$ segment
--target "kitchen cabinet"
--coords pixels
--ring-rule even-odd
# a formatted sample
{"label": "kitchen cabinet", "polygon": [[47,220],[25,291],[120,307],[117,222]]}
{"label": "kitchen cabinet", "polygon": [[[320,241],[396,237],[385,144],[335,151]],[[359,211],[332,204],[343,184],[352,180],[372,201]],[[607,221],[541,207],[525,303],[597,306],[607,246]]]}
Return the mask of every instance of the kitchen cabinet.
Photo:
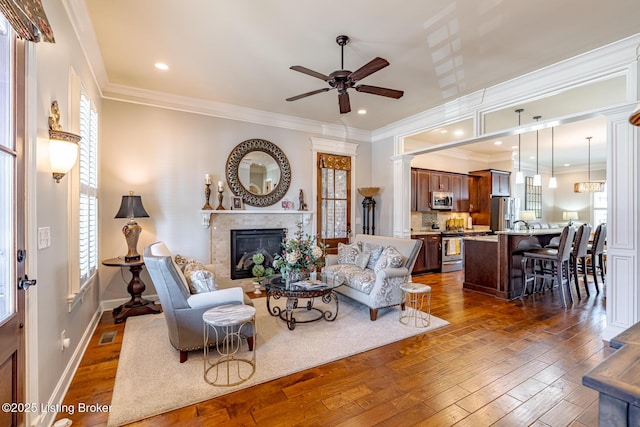
{"label": "kitchen cabinet", "polygon": [[417,196],[416,192],[417,184],[417,170],[412,168],[411,171],[411,206],[410,210],[413,211],[417,211]]}
{"label": "kitchen cabinet", "polygon": [[450,190],[453,194],[453,199],[454,207],[453,211],[458,212],[468,212],[470,207],[469,192],[469,188],[468,177],[465,175],[455,174],[451,174],[449,178]]}
{"label": "kitchen cabinet", "polygon": [[492,183],[491,190],[493,196],[504,196],[506,197],[510,196],[510,173],[501,171],[492,171],[491,175],[491,179]]}
{"label": "kitchen cabinet", "polygon": [[468,212],[470,209],[470,189],[468,175],[415,168],[411,168],[411,211],[431,211],[431,192],[436,191],[449,192],[453,193],[453,212]]}
{"label": "kitchen cabinet", "polygon": [[490,169],[469,172],[469,174],[475,177],[476,181],[477,200],[472,211],[472,216],[474,224],[481,225],[490,225],[491,196],[510,196],[510,172]]}
{"label": "kitchen cabinet", "polygon": [[441,236],[438,234],[429,234],[425,235],[414,235],[411,237],[422,241],[422,245],[411,274],[419,274],[431,271],[438,271],[441,267]]}
{"label": "kitchen cabinet", "polygon": [[[412,169],[412,200],[415,200],[415,208],[412,207],[412,210],[424,212],[425,211],[430,211],[430,173],[428,170],[420,169]],[[415,176],[415,186],[413,182]]]}
{"label": "kitchen cabinet", "polygon": [[471,213],[478,212],[479,208],[479,194],[478,190],[479,184],[479,177],[471,175],[469,175],[468,178],[469,203],[469,212]]}
{"label": "kitchen cabinet", "polygon": [[433,270],[437,270],[441,268],[441,235],[428,235],[426,239],[425,268],[429,271]]}
{"label": "kitchen cabinet", "polygon": [[436,172],[432,171],[430,174],[431,191],[435,191],[450,192],[451,188],[450,182],[451,174],[444,172]]}

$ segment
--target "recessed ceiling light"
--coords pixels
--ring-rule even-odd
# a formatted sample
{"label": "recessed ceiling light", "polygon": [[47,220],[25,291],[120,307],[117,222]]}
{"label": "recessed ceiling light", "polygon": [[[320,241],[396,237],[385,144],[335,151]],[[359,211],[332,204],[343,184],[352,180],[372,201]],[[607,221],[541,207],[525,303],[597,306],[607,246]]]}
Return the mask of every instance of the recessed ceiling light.
{"label": "recessed ceiling light", "polygon": [[455,132],[454,130],[454,135],[456,136],[460,136],[464,135],[464,131],[460,130],[456,130]]}
{"label": "recessed ceiling light", "polygon": [[503,142],[499,140],[497,141],[495,141],[494,144],[497,145],[502,145]]}
{"label": "recessed ceiling light", "polygon": [[443,129],[439,131],[441,132],[440,133],[444,134],[448,133],[448,130],[444,129]]}
{"label": "recessed ceiling light", "polygon": [[515,145],[511,147],[513,150],[517,150],[518,148],[519,147]]}
{"label": "recessed ceiling light", "polygon": [[365,115],[367,112],[367,110],[365,109],[360,109],[356,112],[361,115]]}
{"label": "recessed ceiling light", "polygon": [[563,166],[567,167],[572,165],[568,163],[564,163],[566,164],[563,164]]}
{"label": "recessed ceiling light", "polygon": [[155,68],[165,71],[169,69],[168,65],[163,63],[157,62],[159,63],[155,63]]}
{"label": "recessed ceiling light", "polygon": [[536,156],[531,156],[529,157],[531,160],[536,159]]}

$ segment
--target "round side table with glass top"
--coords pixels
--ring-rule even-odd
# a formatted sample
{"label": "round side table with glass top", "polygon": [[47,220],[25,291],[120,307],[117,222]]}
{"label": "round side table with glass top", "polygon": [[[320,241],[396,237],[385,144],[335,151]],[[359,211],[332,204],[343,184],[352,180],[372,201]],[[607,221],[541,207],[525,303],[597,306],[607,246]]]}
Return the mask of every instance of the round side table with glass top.
{"label": "round side table with glass top", "polygon": [[[204,378],[209,384],[219,386],[233,386],[241,383],[252,377],[256,368],[256,350],[255,307],[242,304],[229,304],[211,308],[203,314],[204,328]],[[241,355],[242,338],[247,338],[248,333],[253,339],[254,345],[251,358]],[[218,352],[217,359],[214,352]]]}
{"label": "round side table with glass top", "polygon": [[428,327],[430,323],[430,309],[431,287],[427,285],[412,282],[408,282],[401,285],[400,288],[403,294],[404,307],[400,313],[400,322],[406,325],[413,324],[413,326],[421,328]]}

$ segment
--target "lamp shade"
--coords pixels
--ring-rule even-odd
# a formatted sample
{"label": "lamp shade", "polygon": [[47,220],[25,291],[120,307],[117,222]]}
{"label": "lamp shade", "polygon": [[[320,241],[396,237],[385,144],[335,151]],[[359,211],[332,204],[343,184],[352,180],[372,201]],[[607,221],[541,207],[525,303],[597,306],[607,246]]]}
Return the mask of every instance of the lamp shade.
{"label": "lamp shade", "polygon": [[62,177],[74,167],[78,156],[78,144],[81,139],[80,136],[67,132],[59,130],[49,130],[49,148],[50,164],[54,179],[59,182]]}
{"label": "lamp shade", "polygon": [[578,212],[574,211],[564,211],[563,214],[563,220],[577,220],[579,219],[578,214]]}
{"label": "lamp shade", "polygon": [[143,205],[141,200],[141,196],[135,195],[131,194],[122,196],[121,205],[115,217],[116,218],[136,218],[149,217],[149,215],[146,211]]}
{"label": "lamp shade", "polygon": [[532,221],[536,219],[536,215],[534,211],[520,211],[519,218],[520,219],[526,221]]}

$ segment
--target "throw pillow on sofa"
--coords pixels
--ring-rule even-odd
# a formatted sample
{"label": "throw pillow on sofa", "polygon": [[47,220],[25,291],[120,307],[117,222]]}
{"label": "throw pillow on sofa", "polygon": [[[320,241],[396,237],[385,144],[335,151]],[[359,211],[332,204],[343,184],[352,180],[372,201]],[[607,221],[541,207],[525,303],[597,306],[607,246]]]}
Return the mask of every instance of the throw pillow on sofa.
{"label": "throw pillow on sofa", "polygon": [[365,253],[369,253],[370,255],[368,263],[366,267],[370,269],[374,269],[375,265],[380,257],[381,254],[384,248],[383,246],[366,242],[358,242],[358,247],[359,245],[361,251]]}
{"label": "throw pillow on sofa", "polygon": [[383,250],[373,270],[377,273],[381,270],[387,268],[396,268],[400,267],[404,264],[405,260],[404,256],[397,251],[394,247],[390,246]]}
{"label": "throw pillow on sofa", "polygon": [[358,267],[363,270],[368,267],[368,263],[370,262],[370,253],[363,252],[359,252],[354,263],[354,265]]}
{"label": "throw pillow on sofa", "polygon": [[175,259],[176,264],[181,268],[187,281],[190,293],[194,294],[208,292],[217,290],[213,273],[205,268],[202,263],[194,259],[184,257],[176,254]]}
{"label": "throw pillow on sofa", "polygon": [[342,243],[338,243],[338,264],[347,264],[354,265],[359,252],[360,252],[356,245],[349,245]]}

